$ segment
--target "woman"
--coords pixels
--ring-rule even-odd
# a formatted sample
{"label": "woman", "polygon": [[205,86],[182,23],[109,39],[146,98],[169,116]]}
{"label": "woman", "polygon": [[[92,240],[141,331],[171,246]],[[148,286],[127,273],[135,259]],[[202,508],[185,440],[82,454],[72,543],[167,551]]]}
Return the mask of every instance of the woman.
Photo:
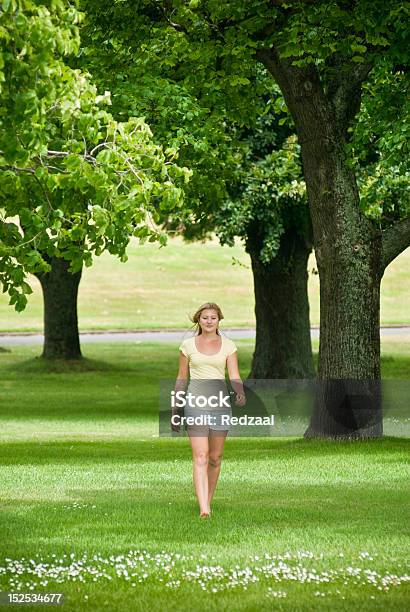
{"label": "woman", "polygon": [[[233,341],[219,333],[219,323],[224,318],[219,306],[214,303],[204,303],[191,318],[196,327],[196,335],[183,341],[180,347],[179,368],[175,391],[184,389],[189,375],[190,381],[187,391],[197,398],[202,390],[209,399],[211,390],[225,390],[225,398],[229,395],[225,383],[225,367],[227,366],[230,380],[236,395],[235,402],[237,406],[244,406],[246,402],[243,385],[238,368],[237,349]],[[221,415],[231,414],[230,405],[228,409],[207,405],[206,409],[199,409],[200,414],[210,416],[206,425],[186,425],[192,450],[193,464],[193,478],[196,494],[199,504],[201,518],[209,517],[211,512],[210,506],[219,476],[224,445],[229,426]],[[185,416],[193,416],[196,408],[185,410]],[[178,430],[177,426],[172,426],[173,430]],[[173,409],[173,415],[177,410]]]}

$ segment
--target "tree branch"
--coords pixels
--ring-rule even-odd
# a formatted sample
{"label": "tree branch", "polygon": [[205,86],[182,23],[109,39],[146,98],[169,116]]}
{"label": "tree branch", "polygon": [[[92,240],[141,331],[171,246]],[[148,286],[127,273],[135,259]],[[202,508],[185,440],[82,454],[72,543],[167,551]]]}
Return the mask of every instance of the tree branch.
{"label": "tree branch", "polygon": [[[41,166],[48,167],[46,168],[56,168],[43,163],[43,158],[49,159],[56,158],[64,158],[74,153],[70,151],[60,151],[48,150],[45,156],[41,155],[33,157],[33,161],[37,162],[39,161]],[[37,167],[33,168],[25,167],[27,168],[22,168],[12,165],[3,165],[5,166],[0,166],[0,170],[12,170],[16,172],[25,172],[34,173]],[[82,156],[84,160],[96,165],[97,159],[91,154],[94,152],[101,146],[105,146],[108,144],[104,142],[94,148],[90,154],[86,150]],[[3,151],[0,151],[0,155],[3,155]]]}
{"label": "tree branch", "polygon": [[[47,153],[46,157],[49,158],[64,158],[68,156],[73,154],[72,152],[68,151],[60,151],[48,150]],[[88,161],[94,164],[96,163],[96,158],[94,157],[90,154],[85,151],[85,152],[82,156],[84,160]],[[42,156],[39,156],[41,161]]]}
{"label": "tree branch", "polygon": [[362,88],[362,84],[371,70],[373,66],[370,62],[355,63],[348,60],[339,58],[334,56],[330,65],[330,69],[334,71],[334,76],[328,80],[327,94],[329,99],[333,104],[336,120],[341,130],[345,132],[360,109]]}
{"label": "tree branch", "polygon": [[269,49],[261,49],[257,51],[255,55],[258,60],[262,62],[275,79],[280,87],[284,96],[288,96],[297,101],[303,101],[312,90],[311,83],[313,82],[319,86],[319,78],[315,67],[310,64],[304,67],[294,66],[292,63],[295,58],[291,57],[287,58],[282,58],[276,48],[273,46]]}
{"label": "tree branch", "polygon": [[335,121],[332,105],[325,94],[317,68],[312,63],[304,66],[293,65],[294,57],[282,58],[274,45],[270,49],[259,49],[255,55],[258,60],[262,62],[277,82],[281,90],[288,108],[294,120],[300,144],[312,140],[333,138],[333,133],[328,129]]}
{"label": "tree branch", "polygon": [[18,172],[34,174],[36,169],[32,168],[21,168],[14,166],[10,165],[6,165],[4,166],[0,166],[0,170],[7,171],[9,170],[14,172]]}
{"label": "tree branch", "polygon": [[387,266],[402,252],[408,247],[410,246],[410,216],[397,222],[393,225],[382,232],[382,270],[384,271]]}
{"label": "tree branch", "polygon": [[164,7],[162,2],[155,2],[154,4],[161,13],[163,17],[170,27],[171,27],[178,32],[188,34],[187,29],[183,25],[172,20],[171,16],[173,11],[171,2],[166,2]]}

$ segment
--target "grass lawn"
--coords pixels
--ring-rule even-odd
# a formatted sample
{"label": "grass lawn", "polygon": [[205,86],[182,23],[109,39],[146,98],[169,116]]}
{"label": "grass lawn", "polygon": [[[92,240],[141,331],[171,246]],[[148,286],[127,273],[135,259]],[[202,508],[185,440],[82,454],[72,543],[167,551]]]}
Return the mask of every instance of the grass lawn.
{"label": "grass lawn", "polygon": [[[306,441],[301,438],[228,438],[211,520],[200,521],[191,481],[191,460],[188,440],[157,437],[158,380],[176,375],[176,345],[169,343],[83,345],[86,361],[81,365],[44,365],[37,357],[40,346],[20,346],[0,355],[0,450],[1,458],[0,493],[1,504],[0,589],[10,591],[63,593],[65,610],[291,610],[406,610],[410,602],[408,550],[409,487],[408,482],[409,439],[388,437],[377,441],[342,443]],[[394,338],[383,343],[383,377],[408,380],[410,372],[409,348]],[[248,373],[253,342],[238,340],[242,376]],[[36,611],[42,606],[25,606]]]}
{"label": "grass lawn", "polygon": [[[249,257],[239,243],[233,248],[220,246],[218,242],[184,244],[180,238],[169,240],[169,246],[160,249],[157,245],[149,244],[140,246],[135,238],[129,247],[129,261],[123,264],[116,258],[106,253],[96,258],[93,267],[84,269],[79,291],[79,323],[81,330],[118,329],[188,328],[190,324],[187,314],[194,312],[199,305],[207,301],[220,303],[226,318],[224,322],[227,327],[245,327],[254,326],[254,308],[253,281]],[[408,249],[388,267],[382,281],[381,302],[381,324],[410,324],[407,305],[410,288],[410,249]],[[34,292],[29,298],[28,307],[21,313],[16,313],[8,304],[8,298],[0,293],[0,331],[42,331],[43,319],[41,289],[36,277],[32,277],[30,281]],[[312,272],[317,268],[313,254],[309,261],[309,295],[312,325],[319,325],[319,284],[318,275]]]}

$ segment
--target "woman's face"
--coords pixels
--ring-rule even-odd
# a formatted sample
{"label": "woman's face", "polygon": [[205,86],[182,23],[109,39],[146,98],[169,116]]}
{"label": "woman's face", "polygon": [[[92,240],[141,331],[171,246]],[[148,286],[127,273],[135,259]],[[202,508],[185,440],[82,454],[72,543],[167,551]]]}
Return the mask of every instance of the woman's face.
{"label": "woman's face", "polygon": [[216,310],[212,309],[204,309],[201,313],[199,320],[199,323],[201,327],[202,331],[211,332],[216,331],[218,327],[219,321],[218,314]]}

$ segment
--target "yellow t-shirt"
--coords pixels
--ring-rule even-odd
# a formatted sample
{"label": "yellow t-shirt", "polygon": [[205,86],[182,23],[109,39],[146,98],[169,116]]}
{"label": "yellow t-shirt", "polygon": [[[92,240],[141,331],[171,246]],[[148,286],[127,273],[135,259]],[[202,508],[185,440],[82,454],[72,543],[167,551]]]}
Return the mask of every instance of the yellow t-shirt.
{"label": "yellow t-shirt", "polygon": [[179,348],[183,354],[188,356],[190,379],[225,379],[225,369],[227,357],[238,350],[234,342],[225,336],[221,334],[222,343],[220,351],[213,355],[206,355],[202,353],[196,348],[195,339],[196,335],[183,341]]}

